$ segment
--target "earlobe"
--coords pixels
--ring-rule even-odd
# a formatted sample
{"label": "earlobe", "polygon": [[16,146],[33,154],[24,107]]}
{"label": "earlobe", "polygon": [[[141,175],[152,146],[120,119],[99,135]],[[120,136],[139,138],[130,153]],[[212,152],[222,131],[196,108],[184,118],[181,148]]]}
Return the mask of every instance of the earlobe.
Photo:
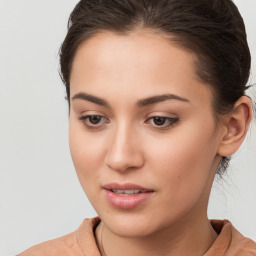
{"label": "earlobe", "polygon": [[235,153],[241,145],[244,140],[248,130],[252,117],[252,104],[250,99],[246,96],[242,96],[237,100],[231,113],[227,114],[225,118],[225,127],[218,150],[218,154],[221,156],[229,156]]}

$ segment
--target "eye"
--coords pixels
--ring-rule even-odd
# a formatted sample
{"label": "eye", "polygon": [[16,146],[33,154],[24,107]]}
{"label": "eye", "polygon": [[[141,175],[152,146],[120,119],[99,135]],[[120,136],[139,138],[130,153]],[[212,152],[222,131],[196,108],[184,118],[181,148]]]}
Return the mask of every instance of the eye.
{"label": "eye", "polygon": [[147,121],[147,123],[149,123],[153,126],[157,128],[159,127],[160,128],[166,128],[170,127],[176,123],[179,119],[176,117],[174,118],[162,116],[156,116],[149,118]]}
{"label": "eye", "polygon": [[99,128],[103,126],[107,121],[107,118],[104,117],[99,115],[87,115],[85,116],[81,116],[80,115],[79,120],[81,120],[86,127],[90,129]]}

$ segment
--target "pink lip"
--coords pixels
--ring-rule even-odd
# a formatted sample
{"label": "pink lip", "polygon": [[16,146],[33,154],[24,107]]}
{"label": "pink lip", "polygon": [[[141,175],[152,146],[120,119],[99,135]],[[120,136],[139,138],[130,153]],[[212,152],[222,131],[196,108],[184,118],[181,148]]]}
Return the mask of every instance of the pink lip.
{"label": "pink lip", "polygon": [[153,189],[146,188],[135,184],[129,183],[120,184],[118,183],[109,183],[111,184],[107,184],[103,186],[104,189],[111,190],[113,189],[118,190],[127,190],[136,189],[144,191],[153,191]]}
{"label": "pink lip", "polygon": [[[120,209],[130,209],[134,208],[138,206],[149,198],[151,197],[154,192],[154,190],[142,187],[134,184],[128,183],[122,184],[113,183],[103,186],[104,190],[107,201],[113,206]],[[128,195],[120,195],[113,192],[112,190],[134,190],[136,189],[142,191],[141,193]]]}

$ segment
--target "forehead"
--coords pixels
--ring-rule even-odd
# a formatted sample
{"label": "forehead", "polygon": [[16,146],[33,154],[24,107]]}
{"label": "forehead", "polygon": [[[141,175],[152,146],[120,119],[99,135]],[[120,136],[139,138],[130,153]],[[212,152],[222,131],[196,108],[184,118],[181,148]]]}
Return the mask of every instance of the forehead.
{"label": "forehead", "polygon": [[73,66],[80,63],[86,59],[91,64],[97,65],[99,67],[112,69],[115,66],[121,69],[125,66],[130,68],[134,67],[143,66],[147,68],[156,68],[164,70],[166,68],[171,68],[170,64],[183,64],[183,68],[188,68],[194,74],[193,66],[195,58],[195,55],[174,43],[168,38],[164,34],[146,30],[136,30],[127,35],[121,35],[111,32],[106,31],[97,34],[85,41],[79,46],[75,55]]}
{"label": "forehead", "polygon": [[195,55],[188,51],[180,47],[173,42],[162,35],[147,31],[143,31],[139,30],[128,35],[120,35],[110,32],[106,32],[100,33],[82,43],[76,53],[73,64],[70,83],[71,87],[71,96],[81,90],[89,90],[91,94],[101,91],[105,93],[118,93],[129,96],[133,91],[138,95],[147,97],[149,94],[170,93],[174,93],[186,97],[190,97],[194,95],[198,98],[207,95],[209,102],[210,92],[209,87],[204,84],[197,78],[194,65],[195,59]]}

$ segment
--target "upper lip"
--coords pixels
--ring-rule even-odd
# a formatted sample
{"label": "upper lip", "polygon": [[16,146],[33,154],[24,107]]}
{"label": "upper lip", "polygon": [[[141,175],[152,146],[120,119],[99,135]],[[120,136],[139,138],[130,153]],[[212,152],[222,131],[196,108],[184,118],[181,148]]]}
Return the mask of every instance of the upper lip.
{"label": "upper lip", "polygon": [[128,183],[121,184],[117,183],[111,183],[104,185],[103,188],[109,190],[138,190],[147,192],[151,191],[155,191],[152,189],[143,187],[136,184]]}

